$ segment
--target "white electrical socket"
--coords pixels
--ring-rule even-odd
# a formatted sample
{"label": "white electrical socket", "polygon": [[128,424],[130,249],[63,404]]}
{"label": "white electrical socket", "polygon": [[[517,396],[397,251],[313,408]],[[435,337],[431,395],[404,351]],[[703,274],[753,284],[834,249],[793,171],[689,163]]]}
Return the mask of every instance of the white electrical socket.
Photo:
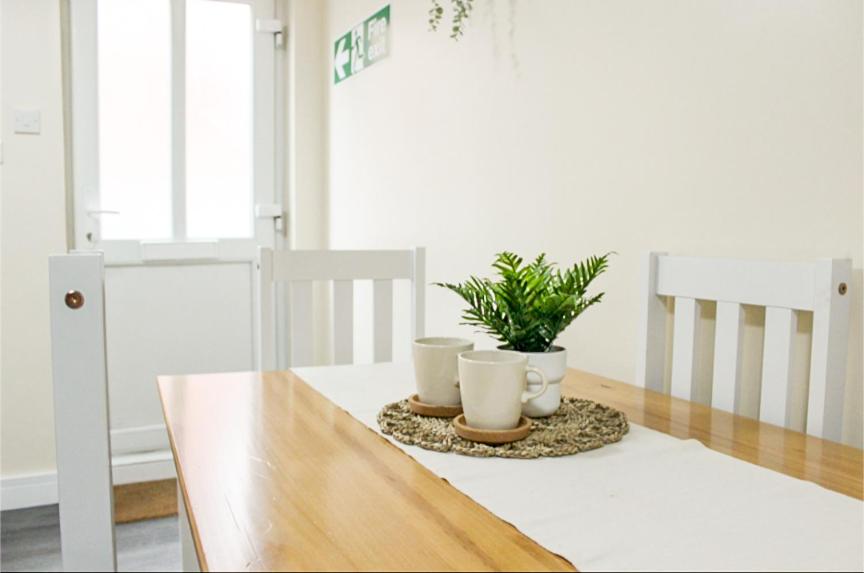
{"label": "white electrical socket", "polygon": [[41,131],[41,112],[38,110],[25,110],[17,109],[13,111],[14,119],[14,132],[20,134],[39,134]]}

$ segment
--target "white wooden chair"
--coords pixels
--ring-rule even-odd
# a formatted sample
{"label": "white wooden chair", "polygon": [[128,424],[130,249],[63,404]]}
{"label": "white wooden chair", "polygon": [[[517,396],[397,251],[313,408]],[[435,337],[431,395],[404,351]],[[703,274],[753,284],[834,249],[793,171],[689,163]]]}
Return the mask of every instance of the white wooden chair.
{"label": "white wooden chair", "polygon": [[272,370],[276,368],[276,343],[275,284],[282,283],[289,284],[288,332],[288,366],[305,366],[313,364],[313,281],[332,281],[332,334],[334,364],[349,364],[353,362],[354,280],[373,280],[373,358],[376,363],[392,360],[393,280],[406,279],[411,280],[411,332],[414,337],[423,337],[425,309],[425,249],[361,251],[319,250],[274,250],[261,248],[258,274],[260,331],[258,365],[260,370]]}
{"label": "white wooden chair", "polygon": [[[813,315],[808,397],[797,417],[806,419],[806,433],[836,441],[841,440],[850,298],[847,292],[851,274],[851,260],[828,259],[811,262],[776,262],[712,258],[678,257],[652,252],[647,257],[643,271],[644,292],[636,379],[649,389],[663,392],[666,350],[666,296],[675,298],[672,345],[671,392],[674,396],[707,404],[726,411],[735,411],[736,387],[740,384],[742,352],[743,304],[766,307],[759,412],[759,420],[788,427],[791,414],[788,410],[791,375],[793,338],[797,328],[797,311],[811,311]],[[716,301],[713,380],[696,380],[699,308],[703,301]]]}

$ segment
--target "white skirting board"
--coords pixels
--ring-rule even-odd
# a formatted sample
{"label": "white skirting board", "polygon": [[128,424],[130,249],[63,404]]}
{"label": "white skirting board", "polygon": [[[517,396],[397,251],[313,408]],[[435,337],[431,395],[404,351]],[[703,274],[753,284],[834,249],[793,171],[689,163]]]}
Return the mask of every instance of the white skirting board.
{"label": "white skirting board", "polygon": [[0,509],[5,510],[33,507],[57,503],[57,483],[56,472],[45,472],[4,478],[0,479]]}
{"label": "white skirting board", "polygon": [[[57,482],[56,471],[0,478],[0,509],[5,510],[18,509],[53,504],[57,504]],[[152,481],[174,478],[176,474],[172,455],[169,450],[115,456],[112,460],[114,485]]]}

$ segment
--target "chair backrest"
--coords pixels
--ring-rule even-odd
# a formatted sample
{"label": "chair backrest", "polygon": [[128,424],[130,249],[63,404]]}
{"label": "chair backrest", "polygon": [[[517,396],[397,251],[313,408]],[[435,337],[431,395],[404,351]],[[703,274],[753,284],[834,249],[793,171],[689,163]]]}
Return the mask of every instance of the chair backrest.
{"label": "chair backrest", "polygon": [[376,363],[392,360],[393,328],[393,280],[406,279],[411,280],[411,332],[413,337],[422,337],[425,329],[425,249],[352,251],[336,250],[274,250],[262,248],[260,252],[258,277],[259,293],[259,345],[258,367],[263,370],[276,369],[276,311],[275,300],[277,283],[288,283],[289,302],[287,315],[288,361],[289,366],[304,366],[313,364],[313,281],[332,281],[332,337],[334,364],[349,364],[353,362],[354,322],[354,280],[373,280],[373,358]]}
{"label": "chair backrest", "polygon": [[[827,259],[810,262],[784,262],[669,256],[664,253],[649,253],[643,271],[644,287],[636,379],[649,389],[663,392],[667,337],[666,324],[667,314],[666,297],[674,297],[671,378],[671,393],[675,396],[703,403],[723,410],[737,412],[735,397],[741,377],[743,314],[742,305],[765,306],[765,318],[759,410],[759,420],[788,428],[791,418],[806,419],[806,433],[836,441],[841,439],[849,323],[851,260]],[[803,412],[792,412],[790,397],[793,339],[797,329],[798,311],[811,311],[813,318],[808,391]],[[713,376],[710,380],[697,380],[696,373],[699,356],[699,322],[701,301],[716,301]]]}

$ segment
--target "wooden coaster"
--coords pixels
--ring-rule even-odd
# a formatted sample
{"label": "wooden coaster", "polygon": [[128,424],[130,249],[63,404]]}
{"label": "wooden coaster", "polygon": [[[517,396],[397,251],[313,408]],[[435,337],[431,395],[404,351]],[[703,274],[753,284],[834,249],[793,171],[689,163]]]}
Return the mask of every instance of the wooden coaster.
{"label": "wooden coaster", "polygon": [[530,434],[532,427],[532,421],[522,415],[516,428],[505,430],[492,430],[473,428],[467,425],[464,414],[459,414],[453,421],[454,428],[457,435],[467,440],[488,444],[502,444],[514,442],[524,439]]}
{"label": "wooden coaster", "polygon": [[461,414],[463,410],[461,405],[434,405],[421,402],[418,395],[414,394],[408,398],[408,404],[411,411],[418,415],[432,417],[444,417],[451,418]]}

